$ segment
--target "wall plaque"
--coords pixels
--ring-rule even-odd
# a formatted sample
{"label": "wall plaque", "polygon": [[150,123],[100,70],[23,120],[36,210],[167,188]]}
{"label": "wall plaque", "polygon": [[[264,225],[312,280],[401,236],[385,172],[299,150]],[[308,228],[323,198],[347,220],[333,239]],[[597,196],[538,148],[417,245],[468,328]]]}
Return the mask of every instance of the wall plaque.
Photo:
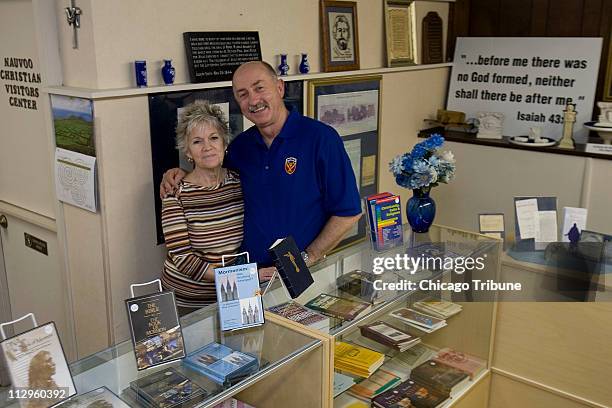
{"label": "wall plaque", "polygon": [[223,81],[231,80],[234,71],[244,62],[262,59],[258,32],[183,32],[191,82],[197,83]]}
{"label": "wall plaque", "polygon": [[24,232],[25,245],[30,248],[45,255],[48,255],[47,242],[43,240]]}

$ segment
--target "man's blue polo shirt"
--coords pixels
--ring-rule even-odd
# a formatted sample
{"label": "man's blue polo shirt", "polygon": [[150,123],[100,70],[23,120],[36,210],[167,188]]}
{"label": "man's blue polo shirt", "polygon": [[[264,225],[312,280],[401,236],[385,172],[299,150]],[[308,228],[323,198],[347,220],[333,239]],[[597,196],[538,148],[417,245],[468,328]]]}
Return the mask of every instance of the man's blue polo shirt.
{"label": "man's blue polo shirt", "polygon": [[304,250],[318,235],[330,216],[353,216],[361,213],[360,199],[351,165],[340,136],[333,128],[323,123],[301,115],[296,111],[291,111],[281,131],[268,149],[259,131],[255,126],[237,136],[229,146],[224,166],[239,171],[245,204],[243,246],[250,254],[251,260],[263,265],[272,263],[267,250],[276,239],[292,235],[300,250]]}

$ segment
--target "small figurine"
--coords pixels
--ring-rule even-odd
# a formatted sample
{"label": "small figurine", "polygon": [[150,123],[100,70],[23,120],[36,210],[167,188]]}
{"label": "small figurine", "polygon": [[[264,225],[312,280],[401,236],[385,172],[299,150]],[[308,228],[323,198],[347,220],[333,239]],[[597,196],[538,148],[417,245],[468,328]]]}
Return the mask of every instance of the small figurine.
{"label": "small figurine", "polygon": [[575,110],[575,104],[568,103],[564,111],[563,120],[564,118],[563,127],[563,136],[559,144],[560,148],[574,149],[574,143],[572,138],[573,134],[573,126],[576,121],[576,117],[577,113]]}
{"label": "small figurine", "polygon": [[575,222],[566,235],[567,235],[570,242],[570,247],[573,248],[577,247],[577,245],[580,240],[580,235],[581,235],[576,223]]}
{"label": "small figurine", "polygon": [[497,112],[478,112],[477,116],[479,123],[477,138],[498,139],[502,139],[503,131],[503,123],[505,116],[503,113]]}

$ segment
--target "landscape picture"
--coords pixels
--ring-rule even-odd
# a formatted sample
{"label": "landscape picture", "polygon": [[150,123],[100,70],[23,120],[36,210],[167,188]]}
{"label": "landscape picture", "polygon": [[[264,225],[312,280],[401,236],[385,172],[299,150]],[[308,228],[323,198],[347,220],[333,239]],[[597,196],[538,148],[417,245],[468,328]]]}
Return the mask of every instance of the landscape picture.
{"label": "landscape picture", "polygon": [[81,153],[90,156],[95,156],[95,148],[93,134],[93,105],[92,101],[88,99],[58,95],[51,95],[51,105],[53,117],[56,146],[64,149]]}

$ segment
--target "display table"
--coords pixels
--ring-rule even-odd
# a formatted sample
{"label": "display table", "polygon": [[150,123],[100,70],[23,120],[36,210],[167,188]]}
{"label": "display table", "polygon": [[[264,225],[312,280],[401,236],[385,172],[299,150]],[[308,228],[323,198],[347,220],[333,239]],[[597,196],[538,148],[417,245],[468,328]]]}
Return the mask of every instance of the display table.
{"label": "display table", "polygon": [[[466,299],[464,293],[413,290],[383,291],[383,299],[372,306],[369,312],[349,322],[331,318],[329,331],[319,333],[320,338],[325,344],[324,348],[329,351],[330,369],[328,373],[329,389],[333,389],[333,347],[335,340],[359,344],[360,333],[359,326],[378,320],[387,321],[421,337],[423,343],[434,350],[449,347],[486,360],[488,369],[491,363],[493,323],[496,307],[496,302]],[[323,261],[311,268],[315,283],[294,301],[304,304],[321,293],[345,297],[351,297],[338,289],[335,279],[354,270],[373,271],[373,260],[378,257],[393,258],[406,252],[407,248],[433,242],[442,244],[446,250],[462,256],[481,257],[485,258],[485,266],[481,278],[497,276],[499,272],[502,250],[501,240],[442,226],[434,225],[427,234],[412,234],[408,226],[404,231],[404,245],[381,252],[374,251],[367,240],[330,255]],[[447,326],[430,334],[425,334],[388,315],[388,313],[417,301],[429,298],[451,300],[462,305],[462,312],[448,319]],[[486,407],[488,400],[489,369],[470,382],[463,392],[448,401],[444,406],[463,407]],[[424,279],[435,281],[453,282],[480,278],[475,273],[470,276],[456,274],[449,270],[443,271],[421,270],[414,275],[401,271],[388,271],[379,276],[386,283],[408,280],[417,281]],[[268,308],[288,300],[283,287],[277,285],[264,296],[264,306]],[[327,397],[329,406],[342,407],[355,402],[344,393],[335,398],[331,392]],[[274,316],[274,321],[284,321],[287,326],[309,335],[315,335],[312,329],[279,316]],[[399,353],[390,348],[376,350],[384,353],[388,361]]]}

